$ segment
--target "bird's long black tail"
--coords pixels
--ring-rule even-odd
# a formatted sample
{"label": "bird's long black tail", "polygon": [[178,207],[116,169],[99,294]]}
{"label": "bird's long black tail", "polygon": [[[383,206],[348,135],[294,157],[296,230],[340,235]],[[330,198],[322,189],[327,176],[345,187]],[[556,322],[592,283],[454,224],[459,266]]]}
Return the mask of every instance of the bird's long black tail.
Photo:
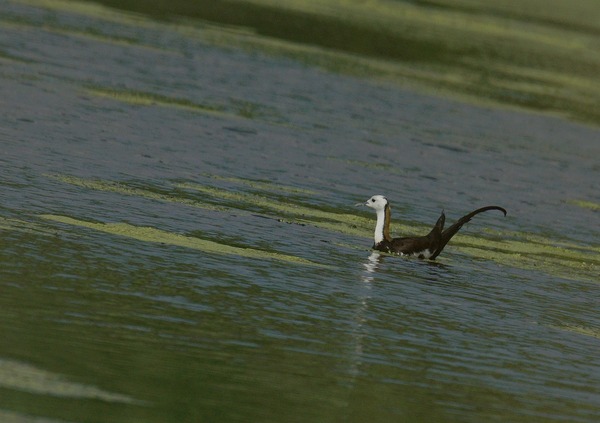
{"label": "bird's long black tail", "polygon": [[439,246],[430,258],[431,259],[435,259],[442,251],[446,245],[455,234],[460,230],[463,225],[471,220],[477,214],[491,210],[498,210],[504,213],[505,217],[507,213],[505,209],[501,207],[497,206],[487,206],[473,211],[470,213],[462,217],[455,223],[441,232],[441,241]]}

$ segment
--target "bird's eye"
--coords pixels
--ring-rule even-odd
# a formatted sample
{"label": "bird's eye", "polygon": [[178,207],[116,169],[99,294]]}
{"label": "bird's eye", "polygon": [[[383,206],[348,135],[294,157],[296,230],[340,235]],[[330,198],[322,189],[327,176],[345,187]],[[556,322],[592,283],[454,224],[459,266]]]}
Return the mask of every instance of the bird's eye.
{"label": "bird's eye", "polygon": [[371,199],[371,202],[375,203],[373,202],[377,201],[375,199]]}

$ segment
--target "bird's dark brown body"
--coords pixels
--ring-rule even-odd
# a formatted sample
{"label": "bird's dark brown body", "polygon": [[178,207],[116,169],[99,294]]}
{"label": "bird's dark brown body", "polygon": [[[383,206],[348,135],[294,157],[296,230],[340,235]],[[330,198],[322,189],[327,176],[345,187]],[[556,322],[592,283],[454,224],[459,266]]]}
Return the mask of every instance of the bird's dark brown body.
{"label": "bird's dark brown body", "polygon": [[372,197],[364,204],[375,209],[377,213],[377,225],[375,231],[373,249],[389,253],[414,256],[425,259],[435,259],[442,251],[448,242],[461,228],[466,223],[477,214],[491,210],[498,210],[507,215],[506,209],[498,206],[489,206],[478,209],[462,217],[454,224],[444,230],[445,216],[443,212],[432,229],[427,235],[418,237],[409,237],[391,238],[389,230],[391,218],[391,209],[388,200],[382,196],[378,195]]}

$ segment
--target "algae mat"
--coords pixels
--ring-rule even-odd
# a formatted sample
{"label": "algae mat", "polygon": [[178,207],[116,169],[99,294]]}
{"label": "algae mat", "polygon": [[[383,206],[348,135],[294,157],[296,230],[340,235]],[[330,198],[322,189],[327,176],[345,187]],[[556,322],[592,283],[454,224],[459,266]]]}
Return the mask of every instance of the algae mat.
{"label": "algae mat", "polygon": [[[600,121],[595,105],[600,97],[596,79],[600,58],[593,46],[598,44],[598,7],[585,0],[569,3],[569,7],[556,0],[549,6],[540,7],[539,0],[515,3],[507,0],[491,5],[487,2],[428,2],[352,1],[284,1],[260,0],[215,2],[203,0],[193,6],[186,0],[150,4],[144,1],[120,2],[113,0],[99,0],[104,4],[154,16],[202,19],[194,24],[189,20],[175,28],[186,36],[200,38],[215,45],[246,49],[290,58],[338,73],[351,74],[372,79],[382,78],[419,87],[437,94],[441,92],[479,103],[522,107],[542,112],[558,114],[598,125]],[[119,15],[101,7],[63,1],[20,0],[27,3],[136,26],[151,24],[139,18]],[[206,25],[207,20],[218,25]]]}
{"label": "algae mat", "polygon": [[[274,184],[257,184],[249,180],[229,179],[228,182],[239,185],[253,186],[255,190],[262,190],[263,194],[230,191],[212,186],[189,182],[176,182],[172,185],[175,190],[172,194],[141,188],[134,188],[124,183],[80,178],[68,175],[51,175],[55,179],[70,184],[96,190],[106,190],[120,194],[137,196],[207,209],[243,213],[255,210],[270,217],[291,223],[302,224],[353,236],[370,237],[374,221],[372,217],[322,210],[298,201],[292,203],[268,194],[279,191],[289,191],[292,189]],[[600,247],[581,245],[570,242],[522,232],[503,232],[485,231],[485,236],[465,234],[458,234],[452,242],[449,249],[454,248],[475,258],[495,261],[502,265],[543,272],[550,276],[586,281],[594,281],[600,266]],[[163,242],[214,252],[230,253],[252,257],[274,258],[304,263],[304,260],[295,257],[225,246],[211,241],[185,237],[149,228],[137,228],[124,224],[97,224],[70,220],[64,222],[129,236],[148,241]],[[414,226],[394,222],[392,228],[405,234],[413,234],[428,230],[426,225]],[[203,201],[198,201],[178,189],[203,193]],[[365,248],[370,245],[370,241],[365,240]],[[212,177],[217,180],[222,177],[216,175]]]}
{"label": "algae mat", "polygon": [[141,403],[125,395],[108,392],[96,387],[68,381],[65,377],[45,370],[26,363],[0,358],[0,388],[16,389],[17,390],[40,395],[49,395],[55,397],[80,398],[93,399],[109,402],[123,403],[128,404]]}
{"label": "algae mat", "polygon": [[181,247],[198,250],[208,253],[233,255],[247,258],[276,260],[303,265],[326,267],[326,266],[312,261],[293,256],[282,254],[275,252],[265,251],[249,248],[236,247],[222,244],[212,241],[199,238],[186,236],[148,227],[140,227],[124,223],[97,223],[75,219],[70,217],[55,215],[40,215],[41,218],[59,223],[86,228],[101,232],[133,239],[141,241]]}

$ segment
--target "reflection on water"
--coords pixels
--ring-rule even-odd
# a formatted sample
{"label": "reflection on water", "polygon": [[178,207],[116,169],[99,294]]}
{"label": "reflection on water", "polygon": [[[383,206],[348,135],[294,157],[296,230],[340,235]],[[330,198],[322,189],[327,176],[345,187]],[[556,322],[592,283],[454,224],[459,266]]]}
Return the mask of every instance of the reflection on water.
{"label": "reflection on water", "polygon": [[363,266],[365,270],[362,274],[361,278],[363,285],[359,288],[354,309],[354,313],[353,317],[354,321],[352,332],[353,351],[351,355],[349,372],[351,384],[355,383],[360,374],[364,358],[364,346],[365,338],[368,334],[367,315],[369,308],[369,303],[371,300],[371,284],[374,280],[381,254],[374,250],[369,256]]}
{"label": "reflection on water", "polygon": [[362,277],[363,282],[367,283],[371,283],[374,278],[380,262],[382,258],[380,253],[377,251],[372,251],[367,260],[363,265],[365,271]]}

